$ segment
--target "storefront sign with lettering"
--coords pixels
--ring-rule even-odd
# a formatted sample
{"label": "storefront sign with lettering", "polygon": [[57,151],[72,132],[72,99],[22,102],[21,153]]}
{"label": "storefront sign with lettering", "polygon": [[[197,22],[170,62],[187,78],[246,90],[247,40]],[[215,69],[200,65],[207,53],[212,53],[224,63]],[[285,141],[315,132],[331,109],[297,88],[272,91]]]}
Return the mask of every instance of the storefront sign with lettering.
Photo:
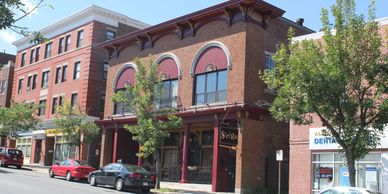
{"label": "storefront sign with lettering", "polygon": [[236,146],[238,142],[238,130],[236,126],[232,126],[220,125],[219,128],[219,143],[220,145],[231,146]]}

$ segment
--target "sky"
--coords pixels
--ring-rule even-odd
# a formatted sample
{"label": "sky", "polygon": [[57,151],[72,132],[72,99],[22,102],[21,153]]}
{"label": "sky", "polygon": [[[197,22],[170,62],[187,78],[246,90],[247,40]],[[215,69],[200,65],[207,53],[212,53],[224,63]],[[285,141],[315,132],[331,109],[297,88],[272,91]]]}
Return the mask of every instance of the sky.
{"label": "sky", "polygon": [[[136,0],[68,0],[46,0],[45,3],[53,6],[53,9],[49,6],[45,6],[37,10],[29,16],[22,19],[17,25],[29,27],[32,30],[37,31],[41,29],[81,10],[93,4],[121,13],[129,17],[143,22],[148,24],[153,25],[173,19],[223,2],[226,0]],[[286,11],[283,16],[294,21],[298,18],[304,18],[305,22],[304,25],[316,31],[320,29],[321,25],[320,18],[321,8],[330,8],[330,5],[334,4],[336,0],[264,0]],[[0,52],[4,52],[12,54],[16,54],[16,48],[10,43],[23,37],[10,31],[0,31]],[[377,14],[377,18],[388,17],[388,0],[376,0]],[[356,0],[357,12],[366,15],[368,10],[370,0]],[[38,0],[20,0],[30,7]]]}

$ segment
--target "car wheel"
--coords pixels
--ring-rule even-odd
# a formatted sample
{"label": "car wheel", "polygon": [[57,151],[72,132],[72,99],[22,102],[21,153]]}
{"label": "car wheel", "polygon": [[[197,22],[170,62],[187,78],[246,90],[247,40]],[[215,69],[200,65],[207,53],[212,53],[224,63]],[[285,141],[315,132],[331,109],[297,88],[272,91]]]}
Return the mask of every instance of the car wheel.
{"label": "car wheel", "polygon": [[116,180],[116,182],[115,186],[116,190],[121,191],[123,190],[123,179],[119,178]]}
{"label": "car wheel", "polygon": [[52,169],[50,169],[49,172],[49,176],[50,178],[54,178],[55,176],[55,175]]}
{"label": "car wheel", "polygon": [[7,168],[9,166],[6,164],[2,164],[4,165],[2,166]]}
{"label": "car wheel", "polygon": [[17,169],[21,169],[21,166],[17,166]]}
{"label": "car wheel", "polygon": [[69,170],[66,175],[66,179],[67,181],[71,181],[74,179],[71,177],[71,173]]}
{"label": "car wheel", "polygon": [[95,175],[92,175],[90,178],[90,182],[89,182],[91,186],[96,186],[97,185],[97,181],[96,180]]}
{"label": "car wheel", "polygon": [[141,191],[143,193],[149,193],[150,192],[150,188],[142,188]]}

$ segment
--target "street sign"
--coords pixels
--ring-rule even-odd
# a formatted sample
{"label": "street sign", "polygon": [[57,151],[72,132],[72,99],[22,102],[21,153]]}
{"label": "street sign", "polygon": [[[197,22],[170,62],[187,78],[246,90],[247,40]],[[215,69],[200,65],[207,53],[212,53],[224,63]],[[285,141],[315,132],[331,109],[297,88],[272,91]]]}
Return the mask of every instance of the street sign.
{"label": "street sign", "polygon": [[276,153],[276,160],[279,161],[283,161],[283,150],[277,150]]}

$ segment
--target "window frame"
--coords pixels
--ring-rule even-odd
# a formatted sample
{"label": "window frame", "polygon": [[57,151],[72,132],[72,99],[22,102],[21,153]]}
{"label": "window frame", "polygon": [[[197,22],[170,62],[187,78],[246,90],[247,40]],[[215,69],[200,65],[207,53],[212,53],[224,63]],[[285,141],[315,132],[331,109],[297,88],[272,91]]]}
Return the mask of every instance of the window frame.
{"label": "window frame", "polygon": [[26,62],[26,52],[23,52],[21,56],[21,65],[20,63],[21,67],[23,67],[27,64],[25,64]]}
{"label": "window frame", "polygon": [[30,64],[34,63],[35,61],[35,49],[31,49],[30,54]]}
{"label": "window frame", "polygon": [[[46,70],[48,71],[43,71],[42,74],[41,88],[43,89],[48,88],[49,84],[49,76],[50,70]],[[46,74],[47,76],[47,77],[45,76]]]}
{"label": "window frame", "polygon": [[84,38],[84,30],[79,30],[77,33],[77,37],[76,48],[82,47]]}
{"label": "window frame", "polygon": [[[211,71],[202,73],[200,74],[196,74],[195,77],[194,85],[193,90],[194,90],[193,94],[193,105],[200,106],[208,104],[214,104],[223,103],[227,102],[228,80],[228,71],[227,69],[223,69],[221,70]],[[216,87],[215,91],[211,92],[209,92],[207,91],[208,83],[207,81],[210,74],[216,74]],[[219,90],[219,74],[223,72],[227,73],[226,74],[226,89],[224,90]],[[205,76],[204,86],[204,92],[202,93],[197,93],[197,87],[198,77],[200,76]],[[207,95],[211,93],[214,93],[215,97],[215,98],[214,102],[209,103],[207,99]],[[226,93],[225,100],[222,100],[222,102],[219,98],[219,95],[221,92],[225,92]],[[197,103],[198,99],[197,98],[198,95],[204,95],[204,101],[201,103]]]}
{"label": "window frame", "polygon": [[41,46],[35,48],[36,51],[35,52],[35,62],[38,62],[39,61],[40,53],[40,47]]}
{"label": "window frame", "polygon": [[[118,32],[111,30],[107,29],[106,32],[106,40],[109,41],[107,40],[111,40],[115,38],[116,38],[116,33]],[[114,36],[109,36],[109,33],[112,33],[113,35]]]}
{"label": "window frame", "polygon": [[37,79],[37,74],[33,74],[32,83],[31,90],[35,90],[36,89]]}
{"label": "window frame", "polygon": [[73,76],[73,80],[76,80],[80,78],[81,66],[81,61],[76,61],[74,64]]}
{"label": "window frame", "polygon": [[57,97],[53,97],[52,106],[51,114],[56,114],[58,105],[58,97],[56,96]]}
{"label": "window frame", "polygon": [[51,57],[52,55],[52,42],[50,42],[46,44],[45,47],[45,53],[44,58],[46,59]]}
{"label": "window frame", "polygon": [[18,83],[18,94],[21,94],[22,93],[23,83],[24,78],[19,78]]}
{"label": "window frame", "polygon": [[72,106],[78,105],[78,93],[72,93],[71,98],[71,103],[70,101],[71,105]]}
{"label": "window frame", "polygon": [[65,41],[65,37],[61,37],[59,40],[58,47],[58,54],[59,54],[63,53],[65,48],[64,49],[65,45],[64,47]]}
{"label": "window frame", "polygon": [[55,77],[55,84],[56,84],[60,83],[61,77],[62,73],[61,75],[61,71],[62,67],[61,66],[57,66],[56,68]]}
{"label": "window frame", "polygon": [[31,90],[31,86],[33,77],[33,75],[29,75],[27,79],[27,84],[26,91],[30,91]]}
{"label": "window frame", "polygon": [[68,66],[67,65],[63,65],[62,67],[61,82],[62,83],[67,81],[67,72]]}
{"label": "window frame", "polygon": [[71,45],[71,35],[66,35],[65,40],[65,47],[64,52],[66,52],[70,49]]}
{"label": "window frame", "polygon": [[[39,103],[38,116],[44,116],[46,111],[46,107],[47,99],[42,99],[38,101],[40,102]],[[44,105],[44,106],[41,105],[45,104]]]}
{"label": "window frame", "polygon": [[[156,100],[158,100],[157,108],[161,110],[164,109],[178,108],[177,107],[177,101],[179,85],[179,79],[177,78],[173,79],[163,80],[161,82],[162,85],[160,93],[160,97]],[[163,98],[163,92],[164,86],[163,88],[164,83],[167,83],[168,81],[169,87],[169,91],[168,98]],[[177,88],[176,87],[177,93],[177,95],[175,96],[173,96],[173,82],[176,82]],[[161,107],[162,103],[162,101],[168,101],[168,106],[165,106]],[[175,106],[173,106],[173,101],[175,101]]]}

